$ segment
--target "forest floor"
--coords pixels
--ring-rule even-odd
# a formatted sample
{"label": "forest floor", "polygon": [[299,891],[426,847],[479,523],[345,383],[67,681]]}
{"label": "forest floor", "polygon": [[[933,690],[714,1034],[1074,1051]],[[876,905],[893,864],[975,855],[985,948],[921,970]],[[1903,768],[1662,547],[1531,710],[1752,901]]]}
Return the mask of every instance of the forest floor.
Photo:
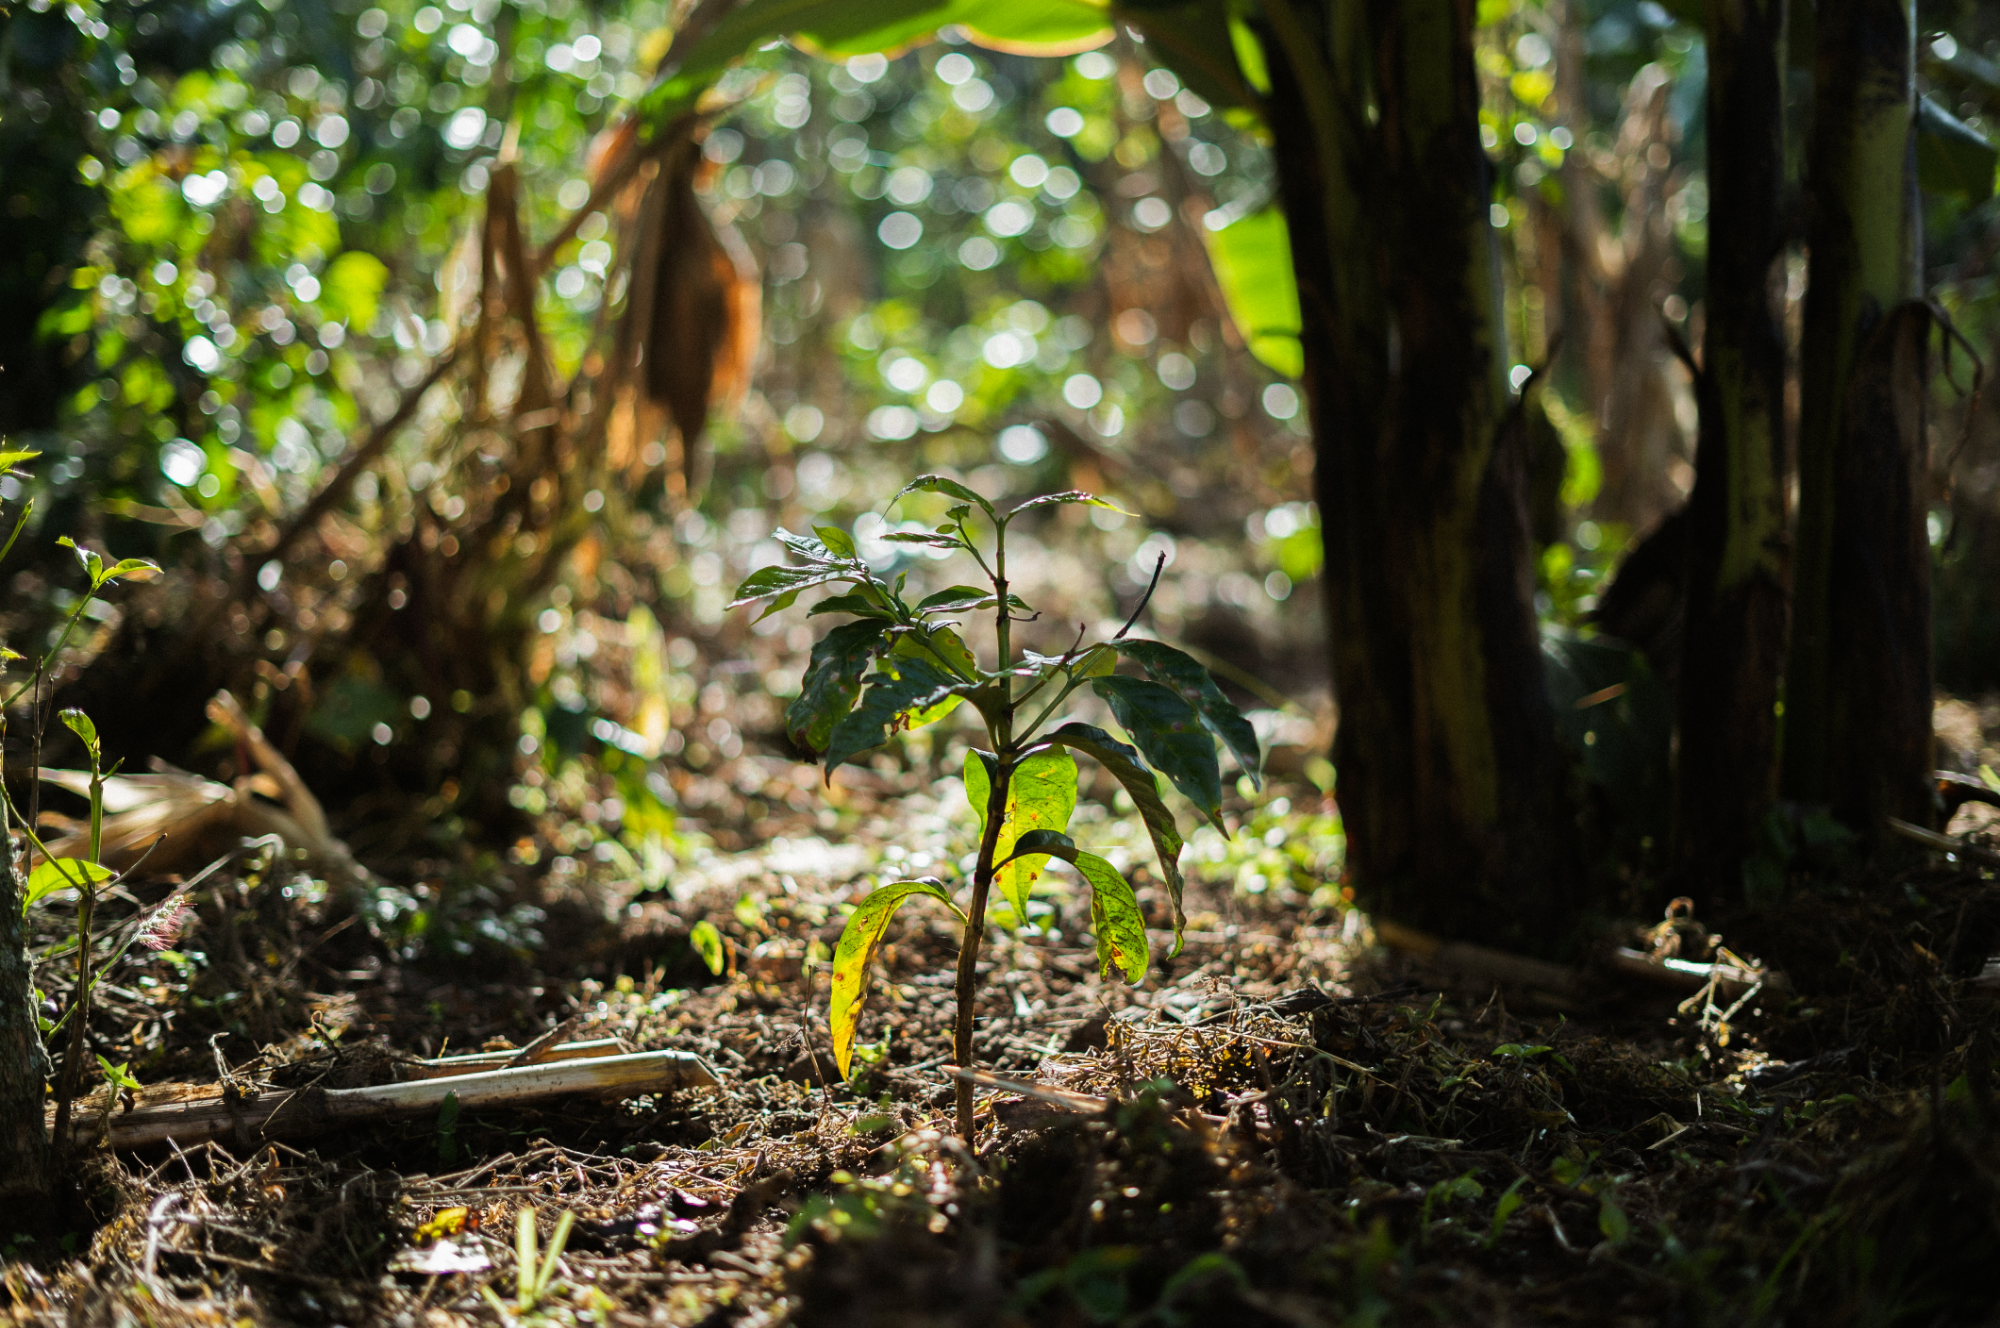
{"label": "forest floor", "polygon": [[[578,1100],[263,1142],[92,1155],[76,1207],[6,1246],[0,1320],[78,1324],[1115,1324],[1985,1322],[2000,1248],[2000,1104],[1992,1095],[1994,1001],[1981,969],[2000,948],[2000,884],[1948,861],[1802,889],[1786,903],[1718,920],[1732,949],[1785,976],[1733,1003],[1691,999],[1588,969],[1582,995],[1554,998],[1430,967],[1374,946],[1365,919],[1315,876],[1337,850],[1333,820],[1310,787],[1279,788],[1244,806],[1236,840],[1194,840],[1187,947],[1130,987],[1102,980],[1060,897],[1048,931],[997,935],[981,968],[979,1065],[1028,1089],[981,1090],[979,1136],[969,1151],[950,1131],[951,928],[912,905],[880,954],[853,1082],[837,1083],[826,1050],[827,952],[851,903],[875,883],[960,857],[971,843],[950,780],[844,772],[833,825],[783,763],[749,755],[680,788],[683,806],[750,850],[689,854],[666,891],[639,895],[564,838],[574,829],[553,813],[499,874],[473,859],[399,864],[436,932],[465,939],[427,945],[273,874],[211,878],[177,950],[125,959],[103,988],[101,1053],[155,1081],[344,1086],[392,1079],[395,1055],[514,1046],[575,1015],[571,1036],[699,1053],[720,1084],[610,1104]],[[545,1291],[521,1294],[516,1219],[526,1209],[546,1252],[560,1213],[575,1216]],[[702,918],[729,938],[725,973],[709,974],[687,939]],[[1097,844],[1139,844],[1137,829],[1108,810],[1084,832]]]}

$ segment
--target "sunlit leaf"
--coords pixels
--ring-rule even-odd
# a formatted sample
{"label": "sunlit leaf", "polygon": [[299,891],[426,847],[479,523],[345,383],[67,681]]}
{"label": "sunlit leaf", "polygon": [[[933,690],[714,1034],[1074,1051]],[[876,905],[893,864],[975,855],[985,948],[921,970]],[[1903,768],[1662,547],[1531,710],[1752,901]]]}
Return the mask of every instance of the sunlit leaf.
{"label": "sunlit leaf", "polygon": [[1208,671],[1185,653],[1157,641],[1128,639],[1117,642],[1116,651],[1140,664],[1155,680],[1175,690],[1197,711],[1204,725],[1224,743],[1242,770],[1261,788],[1261,754],[1254,727],[1219,689]]}
{"label": "sunlit leaf", "polygon": [[943,703],[954,694],[955,679],[921,658],[898,659],[893,673],[884,667],[868,677],[858,702],[840,719],[829,736],[825,755],[827,778],[840,763],[883,744],[895,730],[908,726],[910,715]]}
{"label": "sunlit leaf", "polygon": [[1036,496],[1025,501],[1010,511],[1006,519],[1009,521],[1027,511],[1049,506],[1076,504],[1106,509],[1128,517],[1136,515],[1110,501],[1081,490],[1071,490]]}
{"label": "sunlit leaf", "polygon": [[1023,833],[1017,845],[1018,861],[1055,856],[1073,864],[1092,889],[1092,928],[1095,935],[1101,976],[1112,979],[1121,970],[1127,982],[1135,985],[1143,980],[1148,965],[1149,951],[1142,912],[1131,886],[1109,861],[1077,848],[1067,835],[1047,829]]}
{"label": "sunlit leaf", "polygon": [[950,21],[957,23],[975,44],[1007,54],[1044,57],[1072,55],[1104,45],[1116,34],[1105,6],[1084,0],[955,0],[950,6]]}
{"label": "sunlit leaf", "polygon": [[374,321],[381,295],[389,275],[388,267],[374,254],[353,250],[341,254],[332,261],[320,276],[321,292],[319,303],[331,318],[357,329],[364,329]]}
{"label": "sunlit leaf", "polygon": [[1204,234],[1211,262],[1231,318],[1254,356],[1273,369],[1295,379],[1304,369],[1300,339],[1302,316],[1285,216],[1274,204]]}
{"label": "sunlit leaf", "polygon": [[61,721],[84,742],[93,752],[99,748],[99,737],[93,722],[85,712],[76,708],[67,708],[60,712]]}
{"label": "sunlit leaf", "polygon": [[981,607],[990,607],[996,602],[992,591],[968,586],[954,586],[930,595],[921,600],[916,607],[919,613],[958,611],[964,611]]}
{"label": "sunlit leaf", "polygon": [[785,718],[787,733],[797,746],[816,755],[825,751],[835,726],[851,710],[870,659],[881,646],[887,623],[872,617],[837,627],[814,646],[799,694],[787,707]]}
{"label": "sunlit leaf", "polygon": [[30,450],[0,450],[0,474],[9,473],[20,465],[41,455],[40,451]]}
{"label": "sunlit leaf", "polygon": [[96,1057],[103,1079],[115,1089],[137,1091],[144,1086],[129,1071],[130,1061],[114,1064],[100,1053]]}
{"label": "sunlit leaf", "polygon": [[843,558],[853,559],[857,556],[854,541],[848,532],[838,527],[829,525],[816,525],[813,529],[829,552]]}
{"label": "sunlit leaf", "polygon": [[773,565],[754,572],[739,585],[735,597],[727,607],[734,609],[771,596],[795,592],[817,585],[850,577],[856,574],[845,569],[821,567],[800,568],[783,565]]}
{"label": "sunlit leaf", "polygon": [[79,858],[59,858],[42,861],[29,875],[24,896],[24,909],[50,894],[63,889],[78,888],[85,882],[97,884],[111,879],[117,874],[106,866]]}
{"label": "sunlit leaf", "polygon": [[[995,846],[994,861],[1007,863],[996,871],[994,884],[1019,919],[1027,919],[1027,906],[1033,887],[1046,864],[1046,856],[1012,857],[1018,837],[1036,830],[1065,831],[1078,799],[1078,771],[1074,760],[1066,750],[1046,749],[1029,754],[1015,766],[1008,784],[1005,809]],[[965,764],[965,792],[984,835],[990,797],[993,757],[975,750],[968,752]]]}
{"label": "sunlit leaf", "polygon": [[145,580],[159,574],[161,569],[157,564],[149,560],[140,558],[129,558],[121,560],[103,573],[103,585],[118,579],[130,579]]}
{"label": "sunlit leaf", "polygon": [[695,923],[690,934],[690,942],[712,974],[720,976],[727,962],[725,943],[719,929],[710,921],[704,919]]}
{"label": "sunlit leaf", "polygon": [[946,477],[932,474],[921,476],[905,485],[890,501],[884,511],[890,510],[904,497],[913,492],[936,492],[977,505],[991,518],[995,515],[994,509],[988,500],[964,485]]}
{"label": "sunlit leaf", "polygon": [[1177,863],[1183,844],[1172,813],[1160,795],[1155,777],[1141,762],[1139,752],[1092,726],[1070,722],[1048,734],[1045,739],[1090,756],[1114,776],[1134,802],[1148,830],[1174,910],[1176,939],[1172,954],[1179,954],[1184,920],[1182,901],[1184,882]]}
{"label": "sunlit leaf", "polygon": [[898,881],[878,887],[861,902],[846,923],[834,954],[829,1019],[835,1061],[843,1079],[849,1076],[858,1019],[865,993],[868,966],[897,907],[912,895],[922,894],[941,901],[963,922],[965,918],[942,883],[934,878]]}
{"label": "sunlit leaf", "polygon": [[883,542],[920,545],[947,550],[957,551],[964,547],[958,539],[925,532],[894,532],[880,536]]}
{"label": "sunlit leaf", "polygon": [[1260,41],[1248,24],[1233,14],[1229,20],[1231,45],[1238,65],[1247,81],[1257,93],[1268,96],[1271,88],[1267,61]]}
{"label": "sunlit leaf", "polygon": [[845,613],[869,616],[892,620],[893,613],[879,604],[866,593],[857,591],[830,596],[813,605],[808,612],[808,617],[832,613]]}
{"label": "sunlit leaf", "polygon": [[1221,788],[1219,768],[1213,742],[1194,709],[1174,690],[1155,682],[1113,675],[1094,679],[1091,685],[1144,754],[1148,763],[1172,782],[1218,829],[1227,832],[1220,815]]}

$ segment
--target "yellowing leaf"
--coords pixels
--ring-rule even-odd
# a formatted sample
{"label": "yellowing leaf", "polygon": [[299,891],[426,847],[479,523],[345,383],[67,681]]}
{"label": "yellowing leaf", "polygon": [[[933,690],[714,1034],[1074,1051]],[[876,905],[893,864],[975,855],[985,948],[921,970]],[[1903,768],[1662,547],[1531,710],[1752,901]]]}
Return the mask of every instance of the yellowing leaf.
{"label": "yellowing leaf", "polygon": [[899,881],[878,887],[857,907],[845,926],[834,955],[829,1020],[835,1059],[842,1078],[848,1077],[865,989],[869,964],[897,907],[910,896],[920,894],[936,898],[964,922],[965,916],[957,907],[941,882],[932,878]]}
{"label": "yellowing leaf", "polygon": [[[996,873],[994,885],[1024,922],[1030,893],[1048,860],[1046,855],[1033,855],[1007,861],[1021,835],[1038,830],[1065,832],[1077,801],[1078,779],[1076,763],[1065,749],[1048,749],[1031,754],[1017,765],[1008,784],[1006,805],[993,859],[1004,864]],[[991,773],[985,753],[968,752],[965,765],[965,790],[984,834],[991,789]]]}
{"label": "yellowing leaf", "polygon": [[427,1243],[445,1236],[456,1235],[464,1228],[470,1210],[464,1207],[454,1207],[441,1210],[418,1228],[414,1238],[416,1243]]}

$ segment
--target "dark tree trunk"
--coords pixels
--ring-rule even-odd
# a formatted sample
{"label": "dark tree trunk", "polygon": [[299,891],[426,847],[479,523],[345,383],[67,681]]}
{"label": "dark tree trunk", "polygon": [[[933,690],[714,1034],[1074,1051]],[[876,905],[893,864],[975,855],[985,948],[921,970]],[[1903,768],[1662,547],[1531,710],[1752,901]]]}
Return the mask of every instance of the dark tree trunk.
{"label": "dark tree trunk", "polygon": [[1784,0],[1708,0],[1708,173],[1710,197],[1709,294],[1700,397],[1701,423],[1696,485],[1688,510],[1690,563],[1683,652],[1679,672],[1674,840],[1684,888],[1703,906],[1729,895],[1777,791],[1777,703],[1787,624],[1784,400],[1785,346],[1779,308],[1784,231],[1781,212],[1784,181]]}
{"label": "dark tree trunk", "polygon": [[45,1123],[48,1065],[35,1017],[31,967],[26,949],[21,887],[16,871],[4,804],[0,804],[0,1201],[19,1203],[47,1197],[50,1179],[49,1154]]}
{"label": "dark tree trunk", "polygon": [[1919,294],[1920,257],[1913,142],[1915,13],[1912,0],[1826,0],[1818,10],[1813,125],[1808,150],[1810,264],[1801,364],[1800,503],[1792,643],[1784,727],[1784,789],[1792,799],[1834,807],[1845,820],[1879,842],[1885,813],[1928,824],[1929,799],[1919,795],[1930,769],[1930,658],[1928,552],[1924,545],[1922,393],[1924,315],[1897,306]]}
{"label": "dark tree trunk", "polygon": [[1835,519],[1828,621],[1834,649],[1829,668],[1831,752],[1826,797],[1840,819],[1864,832],[1880,851],[1901,844],[1886,834],[1885,816],[1930,826],[1935,814],[1930,561],[1926,522],[1929,465],[1925,420],[1930,307],[1911,300],[1888,311],[1861,348],[1846,395],[1834,480]]}
{"label": "dark tree trunk", "polygon": [[1272,4],[1273,126],[1304,316],[1305,384],[1316,433],[1336,695],[1341,712],[1335,755],[1351,871],[1372,907],[1405,924],[1542,950],[1561,943],[1572,921],[1555,727],[1543,683],[1531,594],[1524,430],[1508,421],[1495,243],[1489,219],[1490,169],[1480,146],[1470,0],[1411,0],[1394,6]]}

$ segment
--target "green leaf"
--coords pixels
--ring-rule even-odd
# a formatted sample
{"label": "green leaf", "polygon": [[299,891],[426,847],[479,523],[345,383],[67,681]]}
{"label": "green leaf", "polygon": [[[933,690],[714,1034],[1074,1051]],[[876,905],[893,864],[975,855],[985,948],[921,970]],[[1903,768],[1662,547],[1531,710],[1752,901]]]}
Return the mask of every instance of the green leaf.
{"label": "green leaf", "polygon": [[885,620],[893,620],[894,614],[863,592],[856,591],[830,596],[818,602],[809,609],[808,616],[841,612],[881,618]]}
{"label": "green leaf", "polygon": [[58,545],[70,549],[86,572],[93,590],[101,584],[103,573],[103,558],[93,551],[78,545],[69,536],[60,536],[56,541]]}
{"label": "green leaf", "polygon": [[74,708],[67,708],[60,712],[61,721],[83,741],[88,748],[95,752],[100,750],[99,736],[93,722],[83,710]]}
{"label": "green leaf", "polygon": [[1960,195],[1974,206],[1992,197],[1995,185],[1996,149],[1992,142],[1928,95],[1919,99],[1917,110],[1917,159],[1919,183],[1926,192]]}
{"label": "green leaf", "polygon": [[849,713],[859,692],[862,677],[873,654],[880,649],[887,623],[871,617],[837,627],[813,647],[799,696],[788,705],[785,715],[786,731],[796,745],[816,755],[825,752],[835,725]]}
{"label": "green leaf", "polygon": [[908,727],[911,714],[935,707],[954,694],[955,680],[921,658],[898,659],[892,673],[886,665],[870,676],[857,704],[840,719],[829,736],[825,757],[828,779],[836,767],[852,757],[885,743],[893,730]]}
{"label": "green leaf", "polygon": [[1271,85],[1266,58],[1259,39],[1242,19],[1232,15],[1229,21],[1231,43],[1236,60],[1246,80],[1257,93],[1268,96],[1271,90]]}
{"label": "green leaf", "polygon": [[982,607],[991,607],[996,601],[992,591],[968,586],[954,586],[927,596],[915,606],[919,613],[938,611],[961,611]]}
{"label": "green leaf", "polygon": [[1096,940],[1101,975],[1110,979],[1121,969],[1127,982],[1135,985],[1144,979],[1149,955],[1143,916],[1129,882],[1106,859],[1079,849],[1066,834],[1050,830],[1036,830],[1022,834],[1015,849],[1016,856],[1005,864],[1029,860],[1031,856],[1057,856],[1074,865],[1092,890],[1092,925]]}
{"label": "green leaf", "polygon": [[1166,776],[1223,834],[1228,834],[1220,815],[1220,774],[1214,746],[1197,713],[1176,691],[1153,681],[1113,675],[1094,679],[1091,685],[1126,730],[1152,767]]}
{"label": "green leaf", "polygon": [[829,525],[817,525],[812,528],[827,549],[835,555],[853,560],[857,555],[856,548],[850,533],[838,527]]}
{"label": "green leaf", "polygon": [[1255,107],[1258,99],[1238,63],[1227,6],[1201,0],[1186,3],[1130,2],[1118,5],[1118,16],[1144,32],[1148,51],[1162,59],[1193,92],[1217,107]]}
{"label": "green leaf", "polygon": [[1302,374],[1304,366],[1300,336],[1302,317],[1285,216],[1274,204],[1204,235],[1212,266],[1230,315],[1253,355],[1272,369],[1294,379]]}
{"label": "green leaf", "polygon": [[1628,1217],[1608,1194],[1600,1197],[1599,1229],[1601,1233],[1614,1247],[1623,1245],[1630,1237],[1630,1222]]}
{"label": "green leaf", "polygon": [[760,622],[776,613],[784,611],[794,606],[801,592],[799,589],[791,589],[777,596],[752,622]]}
{"label": "green leaf", "polygon": [[[1064,832],[1074,811],[1078,794],[1078,773],[1074,759],[1065,750],[1045,749],[1029,754],[1016,765],[1008,782],[1005,810],[995,846],[994,862],[1006,864],[997,868],[994,883],[1020,920],[1026,921],[1030,893],[1047,862],[1046,856],[1012,857],[1018,837],[1036,831]],[[992,757],[976,750],[968,752],[965,765],[966,792],[984,835],[991,789]]]}
{"label": "green leaf", "polygon": [[1499,1240],[1508,1219],[1525,1202],[1519,1191],[1528,1178],[1523,1175],[1517,1177],[1499,1199],[1486,1243],[1489,1248]]}
{"label": "green leaf", "polygon": [[905,544],[913,544],[955,551],[965,548],[960,540],[954,537],[925,532],[893,532],[879,537],[885,542]]}
{"label": "green leaf", "polygon": [[795,556],[811,564],[832,564],[844,562],[850,564],[857,561],[851,557],[842,558],[818,538],[796,535],[780,527],[773,534],[773,538]]}
{"label": "green leaf", "polygon": [[742,582],[727,608],[734,609],[774,595],[792,594],[809,587],[837,580],[857,577],[858,573],[844,568],[818,567],[800,568],[783,565],[773,565],[754,572]]}
{"label": "green leaf", "polygon": [[844,927],[833,958],[829,1020],[836,1063],[844,1080],[849,1074],[858,1021],[865,992],[868,966],[896,909],[910,896],[920,894],[940,900],[963,922],[965,918],[942,883],[934,878],[898,881],[878,887],[861,902]]}
{"label": "green leaf", "polygon": [[957,633],[948,626],[913,626],[906,630],[899,630],[896,643],[891,653],[897,658],[916,658],[948,668],[962,677],[976,677],[980,672],[976,658]]}
{"label": "green leaf", "polygon": [[0,450],[0,474],[10,473],[18,466],[42,455],[38,450]]}
{"label": "green leaf", "polygon": [[1246,775],[1261,788],[1261,754],[1254,727],[1218,688],[1208,671],[1185,653],[1157,641],[1127,640],[1115,643],[1119,652],[1142,666],[1152,678],[1176,691],[1196,710],[1204,725],[1224,743]]}
{"label": "green leaf", "polygon": [[139,1090],[143,1085],[129,1073],[129,1062],[114,1064],[101,1054],[97,1054],[96,1058],[104,1079],[115,1089]]}
{"label": "green leaf", "polygon": [[1182,906],[1184,883],[1177,863],[1183,844],[1172,813],[1160,795],[1155,776],[1141,763],[1139,753],[1096,727],[1070,722],[1048,734],[1045,739],[1090,756],[1114,776],[1133,800],[1142,817],[1154,847],[1162,875],[1168,887],[1174,911],[1176,938],[1172,954],[1178,956],[1185,922]]}
{"label": "green leaf", "polygon": [[49,894],[68,888],[79,888],[83,883],[98,884],[113,878],[117,874],[106,866],[80,858],[59,858],[42,861],[29,875],[24,896],[24,910]]}
{"label": "green leaf", "polygon": [[149,560],[140,558],[129,558],[122,560],[104,572],[101,584],[108,584],[116,579],[127,578],[146,579],[161,573],[159,565]]}
{"label": "green leaf", "polygon": [[1074,504],[1103,508],[1130,517],[1137,516],[1110,501],[1081,490],[1071,490],[1041,495],[1028,499],[1010,511],[1006,518],[1007,522],[1030,510],[1048,506]]}
{"label": "green leaf", "polygon": [[373,254],[360,251],[348,251],[333,260],[320,276],[321,294],[318,303],[332,318],[358,330],[366,328],[375,318],[381,293],[390,274],[386,265]]}
{"label": "green leaf", "polygon": [[690,943],[713,975],[722,975],[726,962],[726,953],[724,940],[718,928],[709,920],[703,919],[694,924],[690,934]]}
{"label": "green leaf", "polygon": [[908,483],[890,501],[884,510],[891,510],[904,497],[913,492],[937,492],[979,506],[990,519],[997,514],[989,501],[961,483],[940,475],[924,475]]}
{"label": "green leaf", "polygon": [[956,0],[949,6],[950,20],[961,26],[972,41],[980,46],[1014,55],[1051,57],[1072,55],[1104,45],[1115,35],[1106,6],[1093,0]]}

